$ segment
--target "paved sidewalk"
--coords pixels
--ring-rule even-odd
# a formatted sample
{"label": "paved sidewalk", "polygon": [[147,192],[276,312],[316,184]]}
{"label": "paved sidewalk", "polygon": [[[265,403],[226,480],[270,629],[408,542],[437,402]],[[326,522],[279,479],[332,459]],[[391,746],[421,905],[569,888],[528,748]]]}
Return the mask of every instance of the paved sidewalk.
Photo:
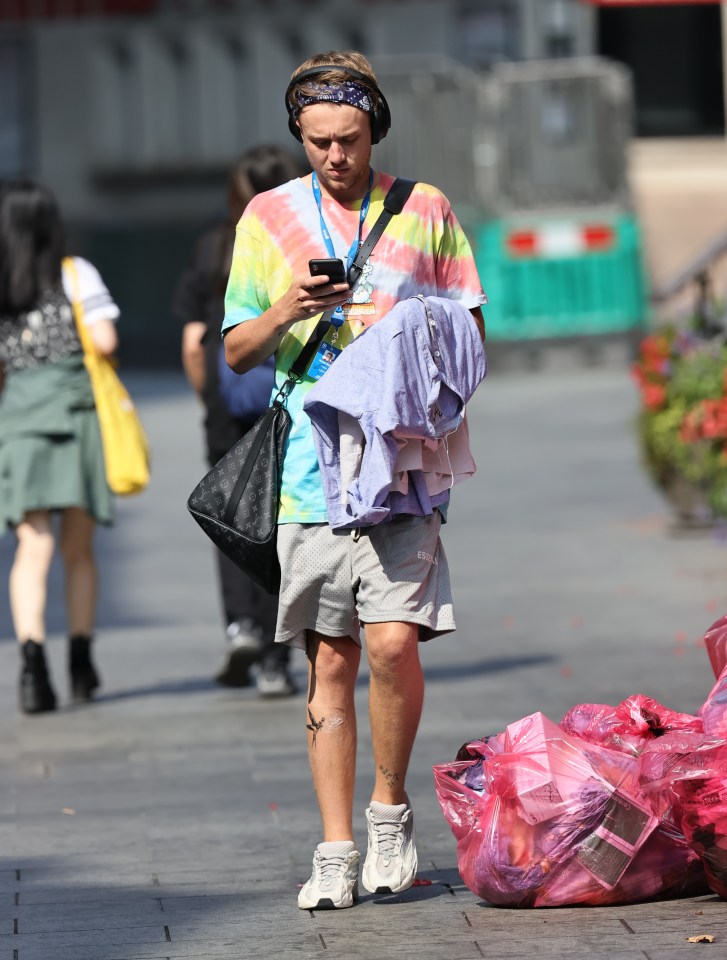
{"label": "paved sidewalk", "polygon": [[[496,730],[538,709],[556,720],[577,701],[613,702],[642,691],[679,710],[694,711],[712,684],[706,654],[695,641],[727,606],[727,548],[720,537],[674,535],[668,510],[642,474],[630,426],[636,400],[625,370],[612,368],[490,378],[469,408],[479,475],[457,490],[445,539],[455,582],[459,632],[421,649],[428,683],[423,721],[412,762],[409,790],[417,816],[422,880],[432,881],[398,896],[364,896],[357,909],[334,913],[297,911],[297,887],[307,877],[319,826],[305,758],[304,699],[261,703],[252,691],[224,691],[210,682],[222,647],[212,562],[204,537],[184,511],[184,498],[203,471],[197,409],[179,377],[168,374],[129,376],[154,444],[154,481],[143,497],[119,504],[119,526],[99,534],[103,581],[99,653],[105,686],[96,704],[29,719],[15,709],[17,662],[4,592],[12,544],[0,539],[0,960],[143,960],[289,957],[466,960],[486,958],[575,957],[663,960],[727,956],[727,911],[716,897],[617,908],[517,911],[489,908],[463,886],[456,871],[455,843],[435,799],[430,766],[453,758],[462,741]],[[373,776],[365,718],[366,686],[363,676],[359,689],[361,740],[357,799],[359,847],[365,844],[363,813]],[[67,702],[60,583],[56,570],[51,586],[51,658],[61,700]],[[689,945],[687,936],[713,933],[714,945]],[[297,654],[293,665],[302,684],[305,660]]]}

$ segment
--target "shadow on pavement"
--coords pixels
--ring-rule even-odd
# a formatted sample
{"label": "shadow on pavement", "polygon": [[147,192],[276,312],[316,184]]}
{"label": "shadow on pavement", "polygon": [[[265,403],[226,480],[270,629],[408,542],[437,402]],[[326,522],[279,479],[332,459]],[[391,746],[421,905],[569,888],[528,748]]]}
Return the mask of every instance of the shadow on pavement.
{"label": "shadow on pavement", "polygon": [[457,892],[466,890],[457,869],[453,868],[440,869],[419,870],[414,886],[399,894],[389,894],[385,895],[377,894],[364,895],[360,898],[362,902],[368,902],[376,906],[389,906],[397,904],[420,902],[433,899],[442,896],[454,896]]}
{"label": "shadow on pavement", "polygon": [[556,662],[559,658],[553,655],[545,654],[541,655],[528,655],[517,657],[503,657],[468,663],[451,663],[434,666],[424,666],[424,674],[426,682],[447,682],[453,680],[463,679],[535,666],[541,666]]}
{"label": "shadow on pavement", "polygon": [[[552,663],[559,659],[553,655],[531,656],[497,658],[474,663],[454,664],[425,667],[424,674],[426,683],[445,682]],[[202,694],[214,691],[219,693],[242,692],[246,690],[254,690],[254,686],[237,690],[220,686],[211,677],[201,676],[191,676],[143,686],[99,694],[94,699],[98,705],[135,698],[187,694]],[[369,679],[368,672],[364,670],[357,680],[357,687],[368,686]],[[306,681],[304,672],[295,677],[300,692],[305,691]]]}
{"label": "shadow on pavement", "polygon": [[[113,702],[142,697],[148,697],[187,694],[203,694],[213,692],[221,694],[243,694],[247,692],[252,692],[254,698],[258,698],[254,682],[247,687],[241,688],[228,687],[218,684],[212,677],[187,677],[163,682],[155,683],[148,686],[136,687],[98,695],[94,698],[94,702],[100,705]],[[298,696],[305,690],[305,674],[292,672],[299,691]]]}
{"label": "shadow on pavement", "polygon": [[[243,871],[238,875],[206,865],[152,864],[143,857],[104,864],[96,855],[88,865],[75,854],[68,856],[21,856],[0,870],[0,887],[4,901],[0,908],[4,934],[13,926],[13,956],[38,960],[135,960],[162,959],[170,953],[183,957],[233,956],[229,945],[240,942],[240,957],[254,955],[245,949],[250,936],[250,923],[273,898],[279,904],[284,897],[279,888],[271,892],[265,885],[246,879]],[[283,939],[283,952],[295,953],[295,941],[306,931],[297,915]],[[267,957],[272,954],[262,949],[261,954]]]}
{"label": "shadow on pavement", "polygon": [[105,694],[100,694],[94,698],[96,703],[100,704],[140,697],[205,693],[224,690],[213,679],[204,677],[188,677],[160,683],[156,683],[145,687],[137,687]]}
{"label": "shadow on pavement", "polygon": [[[454,680],[469,679],[491,674],[544,665],[558,662],[560,657],[550,654],[526,655],[515,657],[501,657],[472,662],[449,663],[437,665],[429,665],[423,664],[423,672],[426,683],[444,683]],[[368,686],[369,676],[364,654],[361,665],[361,670],[356,682],[356,687]]]}
{"label": "shadow on pavement", "polygon": [[450,890],[439,882],[434,882],[430,885],[415,886],[399,894],[372,894],[360,896],[360,903],[370,903],[375,906],[391,906],[408,903],[420,902],[451,894]]}

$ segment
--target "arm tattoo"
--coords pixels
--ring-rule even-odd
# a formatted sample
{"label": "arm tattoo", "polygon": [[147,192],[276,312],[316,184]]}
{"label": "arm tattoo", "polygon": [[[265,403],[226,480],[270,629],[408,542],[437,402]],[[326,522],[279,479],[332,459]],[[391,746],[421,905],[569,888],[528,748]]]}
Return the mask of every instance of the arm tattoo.
{"label": "arm tattoo", "polygon": [[326,719],[322,717],[320,721],[316,721],[309,707],[308,709],[308,715],[311,721],[306,725],[306,729],[312,732],[312,746],[315,747],[316,743],[317,734],[321,729]]}
{"label": "arm tattoo", "polygon": [[388,783],[389,787],[393,789],[394,785],[398,783],[400,778],[398,773],[390,770],[381,764],[378,768]]}

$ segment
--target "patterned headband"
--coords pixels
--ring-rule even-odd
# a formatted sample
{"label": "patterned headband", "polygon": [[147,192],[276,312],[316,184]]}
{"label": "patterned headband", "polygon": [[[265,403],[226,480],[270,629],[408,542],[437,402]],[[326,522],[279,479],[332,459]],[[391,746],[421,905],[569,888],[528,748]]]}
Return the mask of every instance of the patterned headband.
{"label": "patterned headband", "polygon": [[297,91],[295,97],[297,105],[295,112],[296,117],[305,106],[322,102],[343,103],[353,106],[367,113],[373,112],[373,106],[370,91],[362,85],[352,80],[346,80],[330,84],[311,84],[308,88],[314,91],[310,96],[301,91]]}

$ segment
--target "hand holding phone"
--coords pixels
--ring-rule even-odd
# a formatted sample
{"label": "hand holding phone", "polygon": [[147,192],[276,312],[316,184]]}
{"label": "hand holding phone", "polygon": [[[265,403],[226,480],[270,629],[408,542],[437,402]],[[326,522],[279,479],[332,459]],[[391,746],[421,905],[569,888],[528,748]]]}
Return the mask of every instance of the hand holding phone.
{"label": "hand holding phone", "polygon": [[337,258],[321,258],[309,260],[309,269],[311,276],[320,276],[324,275],[328,277],[331,284],[347,283],[346,269],[342,260]]}

